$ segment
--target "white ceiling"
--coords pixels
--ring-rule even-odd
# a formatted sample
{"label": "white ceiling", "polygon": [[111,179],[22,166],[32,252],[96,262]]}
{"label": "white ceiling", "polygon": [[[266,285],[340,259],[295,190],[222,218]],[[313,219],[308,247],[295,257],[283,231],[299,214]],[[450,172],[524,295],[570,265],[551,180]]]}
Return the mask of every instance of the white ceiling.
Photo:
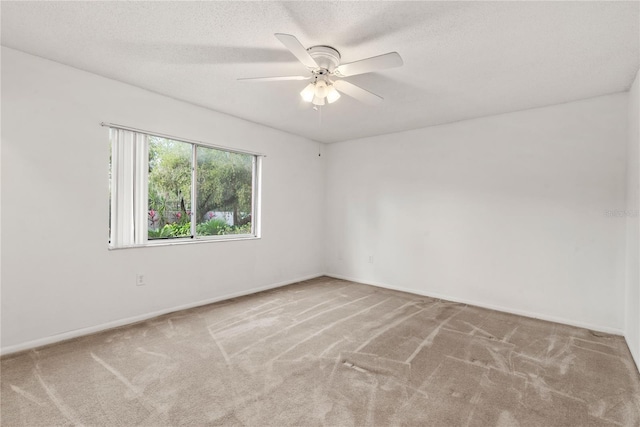
{"label": "white ceiling", "polygon": [[[640,2],[203,2],[1,2],[3,45],[192,103],[323,142],[335,142],[582,99],[629,89],[640,63],[639,32]],[[405,63],[404,67],[351,77],[350,81],[382,96],[385,100],[381,106],[366,106],[346,96],[316,113],[298,96],[306,81],[254,83],[236,81],[240,77],[295,75],[306,71],[272,34],[278,32],[294,34],[307,47],[320,44],[331,45],[340,51],[344,63],[392,51],[399,52]]]}

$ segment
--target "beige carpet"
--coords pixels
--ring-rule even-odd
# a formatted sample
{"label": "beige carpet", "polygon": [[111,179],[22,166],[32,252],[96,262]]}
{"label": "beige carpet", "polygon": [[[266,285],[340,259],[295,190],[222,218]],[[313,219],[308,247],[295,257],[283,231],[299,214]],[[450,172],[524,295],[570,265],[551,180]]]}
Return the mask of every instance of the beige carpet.
{"label": "beige carpet", "polygon": [[74,425],[127,426],[135,425],[358,426],[412,425],[429,426],[640,426],[640,378],[622,338],[581,329],[324,277],[266,292],[167,315],[141,323],[2,358],[1,367],[1,426]]}

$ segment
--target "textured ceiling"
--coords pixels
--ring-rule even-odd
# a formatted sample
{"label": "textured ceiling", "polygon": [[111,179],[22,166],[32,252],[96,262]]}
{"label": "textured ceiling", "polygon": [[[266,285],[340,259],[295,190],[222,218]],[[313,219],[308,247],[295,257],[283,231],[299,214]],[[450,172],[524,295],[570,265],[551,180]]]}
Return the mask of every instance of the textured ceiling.
{"label": "textured ceiling", "polygon": [[[640,2],[138,2],[1,2],[3,45],[219,111],[323,142],[334,142],[576,100],[627,90],[640,64],[639,43]],[[238,82],[239,77],[295,75],[306,71],[272,34],[277,32],[294,34],[306,47],[319,44],[330,45],[341,51],[343,63],[397,50],[404,59],[404,67],[347,78],[351,81],[385,98],[380,106],[368,106],[346,96],[316,112],[298,96],[306,81],[265,82]]]}

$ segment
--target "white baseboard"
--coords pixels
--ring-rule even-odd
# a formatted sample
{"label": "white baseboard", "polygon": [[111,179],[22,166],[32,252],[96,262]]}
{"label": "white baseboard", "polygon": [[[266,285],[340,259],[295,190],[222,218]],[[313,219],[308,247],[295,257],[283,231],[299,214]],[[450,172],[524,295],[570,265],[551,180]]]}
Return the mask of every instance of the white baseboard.
{"label": "white baseboard", "polygon": [[625,339],[633,360],[639,372],[640,372],[640,353],[637,349],[633,350],[629,344],[630,340],[631,342],[633,341],[628,339],[630,338],[627,338],[627,334],[625,332]]}
{"label": "white baseboard", "polygon": [[172,307],[167,308],[135,316],[125,318],[89,327],[77,329],[22,343],[1,348],[0,355],[5,355],[31,349],[82,336],[142,321],[165,314],[218,302],[284,286],[323,276],[323,273],[316,274],[272,284],[243,291]]}
{"label": "white baseboard", "polygon": [[480,307],[512,314],[573,326],[584,328],[595,331],[617,335],[624,336],[624,331],[621,329],[589,324],[587,323],[564,318],[531,312],[524,310],[515,310],[511,308],[460,298],[432,292],[424,292],[414,289],[399,287],[381,283],[373,282],[331,273],[324,273],[325,276],[346,280],[391,290],[395,290],[418,295]]}
{"label": "white baseboard", "polygon": [[78,329],[6,347],[0,348],[0,356],[39,347],[50,344],[138,322],[169,313],[205,305],[260,292],[323,276],[346,280],[386,289],[395,290],[418,295],[471,305],[532,318],[579,327],[601,332],[624,336],[624,331],[617,328],[604,327],[573,320],[499,306],[471,300],[463,299],[441,294],[400,287],[329,273],[318,273],[269,285],[186,304],[167,308],[139,315],[121,319],[85,328]]}

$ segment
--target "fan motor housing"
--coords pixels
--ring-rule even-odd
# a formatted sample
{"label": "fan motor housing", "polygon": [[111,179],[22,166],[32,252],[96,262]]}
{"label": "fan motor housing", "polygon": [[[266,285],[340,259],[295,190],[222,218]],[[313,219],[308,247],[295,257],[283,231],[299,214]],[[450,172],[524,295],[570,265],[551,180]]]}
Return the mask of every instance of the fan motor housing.
{"label": "fan motor housing", "polygon": [[316,62],[321,70],[323,69],[327,71],[332,74],[335,69],[340,63],[341,58],[340,54],[337,50],[332,47],[323,45],[313,46],[307,49],[309,54]]}

